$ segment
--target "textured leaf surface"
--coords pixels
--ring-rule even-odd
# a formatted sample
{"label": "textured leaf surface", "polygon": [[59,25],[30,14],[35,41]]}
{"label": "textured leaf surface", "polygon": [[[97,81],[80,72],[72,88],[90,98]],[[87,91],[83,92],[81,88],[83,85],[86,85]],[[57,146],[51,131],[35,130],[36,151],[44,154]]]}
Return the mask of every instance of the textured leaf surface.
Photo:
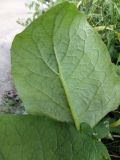
{"label": "textured leaf surface", "polygon": [[109,156],[105,147],[102,143],[97,141],[97,140],[92,134],[92,129],[87,126],[86,124],[82,124],[80,130],[81,131],[77,131],[75,127],[71,125],[65,123],[61,123],[50,120],[47,119],[43,117],[31,116],[0,116],[0,160],[80,160],[80,157],[82,157],[82,160],[109,160]]}
{"label": "textured leaf surface", "polygon": [[85,16],[77,11],[75,6],[66,2],[56,6],[43,15],[35,21],[22,33],[16,36],[12,46],[12,67],[15,84],[28,112],[34,114],[43,114],[58,120],[61,121],[74,121],[78,129],[81,122],[87,122],[93,127],[109,112],[117,108],[120,103],[120,79],[116,72],[116,68],[112,65],[109,54],[106,47],[99,36],[87,22]]}

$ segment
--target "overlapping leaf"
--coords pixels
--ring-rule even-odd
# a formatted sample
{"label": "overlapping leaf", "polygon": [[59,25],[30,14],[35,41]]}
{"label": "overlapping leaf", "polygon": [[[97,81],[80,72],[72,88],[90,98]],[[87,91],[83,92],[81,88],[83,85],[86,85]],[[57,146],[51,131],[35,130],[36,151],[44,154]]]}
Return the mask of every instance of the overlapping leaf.
{"label": "overlapping leaf", "polygon": [[92,129],[88,126],[84,124],[81,125],[80,131],[77,131],[75,127],[66,123],[61,123],[53,121],[43,117],[31,116],[11,116],[5,115],[7,116],[0,116],[0,160],[80,160],[82,156],[82,160],[108,160],[110,159],[107,151],[104,145],[100,142],[93,136]]}

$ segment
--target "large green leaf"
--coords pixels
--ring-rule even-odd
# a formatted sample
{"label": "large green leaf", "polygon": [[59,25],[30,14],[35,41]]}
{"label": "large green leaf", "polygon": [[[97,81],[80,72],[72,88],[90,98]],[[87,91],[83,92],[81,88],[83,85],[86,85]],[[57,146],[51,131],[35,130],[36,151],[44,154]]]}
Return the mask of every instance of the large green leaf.
{"label": "large green leaf", "polygon": [[74,121],[78,129],[81,122],[87,122],[93,127],[109,112],[117,108],[120,103],[120,78],[116,72],[116,68],[112,65],[109,54],[106,47],[99,36],[88,23],[84,15],[80,13],[73,4],[65,2],[54,7],[32,23],[31,25],[15,38],[12,47],[12,68],[14,80],[18,91],[23,101],[28,112],[34,114],[43,114],[58,120],[61,121]]}
{"label": "large green leaf", "polygon": [[104,145],[96,139],[93,135],[92,129],[88,126],[86,124],[82,124],[80,130],[81,131],[77,131],[75,127],[72,125],[65,123],[61,123],[50,120],[47,119],[43,117],[31,116],[9,116],[5,115],[7,116],[0,116],[0,160],[80,160],[82,156],[82,160],[108,160],[110,159],[107,151]]}

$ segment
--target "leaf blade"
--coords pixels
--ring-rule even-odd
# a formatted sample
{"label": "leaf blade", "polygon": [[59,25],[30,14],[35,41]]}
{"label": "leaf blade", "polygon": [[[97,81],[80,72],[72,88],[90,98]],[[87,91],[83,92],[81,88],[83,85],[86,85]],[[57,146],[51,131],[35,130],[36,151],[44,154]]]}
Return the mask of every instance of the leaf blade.
{"label": "leaf blade", "polygon": [[84,124],[81,125],[81,131],[77,131],[75,127],[71,124],[55,122],[55,121],[48,119],[44,117],[34,116],[18,116],[4,115],[0,117],[0,159],[3,160],[38,160],[43,160],[41,159],[50,160],[64,160],[62,159],[69,160],[79,160],[82,155],[83,160],[94,160],[92,159],[99,160],[110,159],[110,158],[107,151],[105,147],[102,143],[97,141],[97,139],[93,138],[92,134],[92,130],[88,125]]}
{"label": "leaf blade", "polygon": [[34,114],[43,114],[60,121],[73,121],[78,129],[79,129],[81,122],[85,122],[93,127],[109,112],[117,108],[120,103],[120,78],[117,74],[114,66],[112,65],[109,54],[106,47],[103,43],[100,37],[87,22],[85,16],[77,11],[76,7],[72,4],[65,2],[53,8],[35,21],[22,33],[15,38],[12,47],[13,74],[16,86],[28,112]]}

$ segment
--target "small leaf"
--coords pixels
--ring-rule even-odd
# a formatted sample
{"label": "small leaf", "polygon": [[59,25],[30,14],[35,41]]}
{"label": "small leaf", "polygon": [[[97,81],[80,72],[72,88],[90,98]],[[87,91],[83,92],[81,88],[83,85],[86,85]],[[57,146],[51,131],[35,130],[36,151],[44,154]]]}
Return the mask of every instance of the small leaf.
{"label": "small leaf", "polygon": [[120,33],[117,33],[118,39],[120,42]]}
{"label": "small leaf", "polygon": [[112,123],[111,126],[112,127],[116,127],[120,126],[120,119],[118,119],[118,120]]}
{"label": "small leaf", "polygon": [[94,129],[94,133],[95,132],[97,137],[101,139],[106,138],[110,138],[111,140],[112,137],[110,131],[110,119],[109,118],[105,118],[97,124]]}
{"label": "small leaf", "polygon": [[120,135],[120,126],[116,126],[118,127],[111,127],[110,129],[111,133],[116,133]]}

